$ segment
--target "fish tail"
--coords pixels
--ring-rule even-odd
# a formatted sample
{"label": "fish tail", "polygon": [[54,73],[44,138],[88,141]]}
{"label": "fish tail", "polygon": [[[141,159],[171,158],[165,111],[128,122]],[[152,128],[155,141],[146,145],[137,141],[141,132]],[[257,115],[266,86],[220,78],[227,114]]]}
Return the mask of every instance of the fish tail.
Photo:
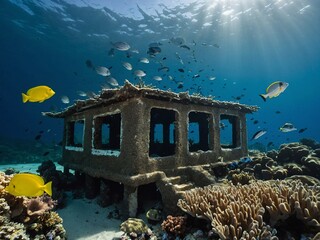
{"label": "fish tail", "polygon": [[22,94],[22,99],[23,103],[25,103],[29,100],[29,96],[23,93]]}
{"label": "fish tail", "polygon": [[48,182],[46,185],[45,183],[44,190],[48,195],[52,196],[52,181]]}
{"label": "fish tail", "polygon": [[260,98],[261,97],[265,102],[267,98],[266,94],[259,94]]}

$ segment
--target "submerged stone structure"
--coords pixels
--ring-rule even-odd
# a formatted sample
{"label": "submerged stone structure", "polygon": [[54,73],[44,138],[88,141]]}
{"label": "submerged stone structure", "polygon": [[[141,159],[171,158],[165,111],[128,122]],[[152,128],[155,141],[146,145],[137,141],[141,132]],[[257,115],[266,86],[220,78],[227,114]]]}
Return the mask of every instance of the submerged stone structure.
{"label": "submerged stone structure", "polygon": [[147,87],[137,87],[126,81],[123,87],[116,89],[107,89],[102,91],[100,95],[86,100],[78,101],[73,105],[61,112],[47,112],[43,115],[64,119],[63,157],[60,163],[64,166],[66,170],[71,169],[86,175],[87,197],[94,197],[99,191],[100,182],[105,180],[120,183],[123,187],[123,194],[124,214],[133,217],[137,214],[139,188],[144,185],[155,184],[160,193],[165,210],[173,211],[177,208],[176,204],[183,191],[198,186],[204,186],[213,182],[215,178],[206,171],[206,166],[219,162],[236,160],[248,154],[247,141],[246,114],[257,111],[258,107],[243,105],[238,103],[219,101],[185,93],[175,93]]}

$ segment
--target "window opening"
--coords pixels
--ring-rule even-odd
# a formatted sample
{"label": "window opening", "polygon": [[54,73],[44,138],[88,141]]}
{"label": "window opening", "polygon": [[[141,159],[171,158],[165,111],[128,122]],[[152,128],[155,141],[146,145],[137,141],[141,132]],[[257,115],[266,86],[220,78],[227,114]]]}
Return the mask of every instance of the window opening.
{"label": "window opening", "polygon": [[151,109],[150,133],[149,156],[160,157],[174,155],[175,153],[176,144],[175,129],[176,111],[172,110],[163,109],[155,108]]}
{"label": "window opening", "polygon": [[190,111],[189,116],[188,134],[189,150],[190,152],[194,152],[200,150],[206,151],[213,148],[210,147],[209,140],[209,122],[211,118],[211,115],[207,113],[197,112],[191,112]]}
{"label": "window opening", "polygon": [[120,138],[121,126],[121,114],[119,113],[117,114],[108,115],[96,117],[94,120],[94,137],[93,146],[95,149],[108,150],[115,150],[120,151],[120,142],[121,136]]}
{"label": "window opening", "polygon": [[82,119],[80,120],[72,121],[68,122],[67,127],[67,146],[78,147],[83,147],[84,135],[84,120]]}
{"label": "window opening", "polygon": [[238,117],[236,116],[222,114],[221,116],[220,114],[220,143],[222,148],[235,148],[240,146],[240,122]]}

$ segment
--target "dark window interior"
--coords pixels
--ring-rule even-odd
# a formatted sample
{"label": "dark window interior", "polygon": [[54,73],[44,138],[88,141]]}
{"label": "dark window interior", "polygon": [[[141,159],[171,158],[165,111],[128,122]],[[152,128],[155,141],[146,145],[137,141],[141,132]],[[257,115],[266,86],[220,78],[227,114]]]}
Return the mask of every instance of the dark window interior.
{"label": "dark window interior", "polygon": [[199,112],[190,112],[189,115],[188,137],[189,146],[189,150],[190,152],[194,152],[200,150],[206,151],[210,149],[209,142],[209,122],[211,118],[210,114]]}
{"label": "dark window interior", "polygon": [[120,113],[118,114],[109,115],[98,117],[97,116],[94,120],[94,141],[93,141],[95,150],[96,149],[109,150],[119,150],[120,152],[120,143],[121,121],[121,115]]}
{"label": "dark window interior", "polygon": [[69,146],[79,147],[83,147],[83,143],[84,127],[84,120],[77,120],[75,121],[71,121],[67,123],[67,141],[66,145]]}
{"label": "dark window interior", "polygon": [[222,114],[221,116],[220,114],[220,143],[222,148],[235,148],[240,146],[240,122],[238,117],[237,116],[229,115]]}
{"label": "dark window interior", "polygon": [[149,156],[158,157],[169,156],[175,154],[176,140],[175,133],[175,126],[176,112],[172,110],[153,108],[151,110],[150,133]]}

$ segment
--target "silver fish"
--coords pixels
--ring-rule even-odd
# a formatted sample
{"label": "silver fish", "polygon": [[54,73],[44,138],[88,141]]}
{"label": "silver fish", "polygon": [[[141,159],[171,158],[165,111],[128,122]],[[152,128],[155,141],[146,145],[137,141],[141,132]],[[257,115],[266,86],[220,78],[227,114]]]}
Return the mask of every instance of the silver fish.
{"label": "silver fish", "polygon": [[162,79],[162,77],[160,76],[154,76],[153,79],[157,81],[161,81]]}
{"label": "silver fish", "polygon": [[109,77],[108,76],[107,81],[111,86],[115,87],[119,86],[118,82],[115,78],[111,77]]}
{"label": "silver fish", "polygon": [[111,75],[110,70],[108,68],[101,66],[99,66],[95,68],[96,72],[100,75],[104,76],[108,76]]}
{"label": "silver fish", "polygon": [[61,101],[65,104],[69,104],[70,102],[69,98],[67,97],[69,96],[65,96],[65,95],[61,97]]}
{"label": "silver fish", "polygon": [[294,127],[293,124],[289,123],[286,123],[281,127],[278,129],[282,132],[289,132],[297,130],[298,129]]}
{"label": "silver fish", "polygon": [[265,102],[268,97],[271,98],[279,96],[281,93],[285,91],[285,90],[289,85],[288,83],[280,81],[278,81],[269,85],[267,89],[266,90],[266,94],[261,94],[258,96],[262,97],[262,98]]}
{"label": "silver fish", "polygon": [[255,140],[259,138],[264,135],[267,131],[263,130],[259,130],[261,131],[257,131],[252,137],[251,140]]}
{"label": "silver fish", "polygon": [[142,70],[135,70],[134,73],[134,75],[138,77],[142,77],[146,76],[146,73]]}
{"label": "silver fish", "polygon": [[128,70],[130,70],[128,71],[132,70],[132,65],[128,62],[124,62],[122,63],[123,67],[124,67]]}
{"label": "silver fish", "polygon": [[112,45],[113,45],[115,49],[122,51],[126,51],[130,49],[130,45],[128,43],[119,41],[119,42],[112,43]]}
{"label": "silver fish", "polygon": [[144,58],[140,58],[139,61],[140,62],[145,63],[149,63],[149,60],[147,58],[143,57]]}

